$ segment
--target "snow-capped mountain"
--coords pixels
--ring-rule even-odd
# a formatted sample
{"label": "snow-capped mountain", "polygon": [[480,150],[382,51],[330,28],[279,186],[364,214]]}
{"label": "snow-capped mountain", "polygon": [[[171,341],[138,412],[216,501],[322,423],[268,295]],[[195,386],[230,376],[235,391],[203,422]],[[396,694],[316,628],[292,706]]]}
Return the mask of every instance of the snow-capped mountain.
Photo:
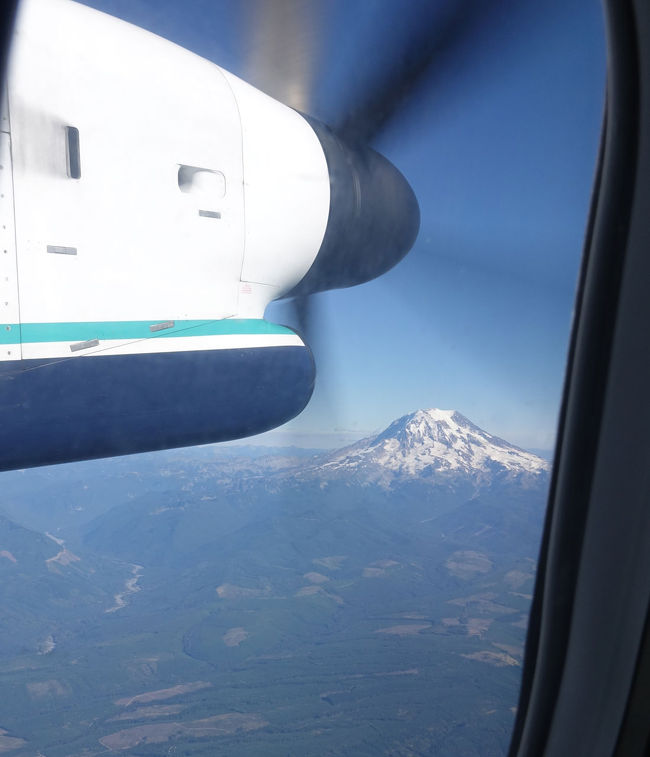
{"label": "snow-capped mountain", "polygon": [[459,479],[470,479],[477,483],[488,484],[494,479],[507,480],[535,481],[549,471],[549,464],[541,458],[484,431],[455,410],[428,409],[415,412],[397,419],[381,433],[330,454],[303,470],[299,478],[319,476],[340,479],[350,475],[356,480],[389,485],[396,479],[418,479],[442,484]]}

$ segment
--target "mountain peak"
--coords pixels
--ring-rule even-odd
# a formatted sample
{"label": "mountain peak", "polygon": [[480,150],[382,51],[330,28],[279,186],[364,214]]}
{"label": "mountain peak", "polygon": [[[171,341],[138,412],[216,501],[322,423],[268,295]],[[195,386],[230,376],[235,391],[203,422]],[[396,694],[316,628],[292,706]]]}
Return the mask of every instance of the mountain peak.
{"label": "mountain peak", "polygon": [[324,472],[357,472],[372,480],[380,480],[387,483],[398,477],[414,477],[441,482],[461,476],[488,484],[495,476],[510,478],[523,476],[535,478],[548,470],[548,463],[537,456],[484,431],[456,410],[430,409],[418,410],[395,420],[382,432],[332,454],[321,467]]}
{"label": "mountain peak", "polygon": [[453,445],[461,437],[469,433],[481,435],[486,439],[494,439],[507,445],[508,443],[496,438],[485,432],[456,410],[444,410],[436,408],[418,410],[394,421],[374,439],[381,441],[393,438],[409,446],[418,442],[426,445],[428,441],[432,443],[439,442]]}
{"label": "mountain peak", "polygon": [[[446,410],[435,408],[431,408],[429,409],[424,409],[416,411],[410,415],[415,419],[430,419],[436,421],[448,421],[452,419],[454,415],[461,415],[454,410]],[[408,415],[403,417],[409,417]]]}

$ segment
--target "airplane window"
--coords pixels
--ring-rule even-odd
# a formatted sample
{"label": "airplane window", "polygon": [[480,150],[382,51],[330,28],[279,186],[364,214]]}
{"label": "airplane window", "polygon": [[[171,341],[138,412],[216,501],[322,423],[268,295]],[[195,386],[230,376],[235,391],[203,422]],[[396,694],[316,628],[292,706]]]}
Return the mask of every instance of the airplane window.
{"label": "airplane window", "polygon": [[[579,264],[601,129],[605,71],[603,20],[598,5],[579,2],[433,3],[361,2],[146,0],[24,0],[9,75],[9,126],[3,121],[3,192],[12,194],[14,214],[1,209],[8,252],[0,262],[0,305],[5,304],[0,371],[0,753],[65,757],[115,752],[143,755],[505,755],[514,722]],[[71,182],[48,162],[65,127],[69,178],[81,177],[80,131],[83,135],[84,182]],[[114,113],[128,115],[128,134],[122,134]]]}

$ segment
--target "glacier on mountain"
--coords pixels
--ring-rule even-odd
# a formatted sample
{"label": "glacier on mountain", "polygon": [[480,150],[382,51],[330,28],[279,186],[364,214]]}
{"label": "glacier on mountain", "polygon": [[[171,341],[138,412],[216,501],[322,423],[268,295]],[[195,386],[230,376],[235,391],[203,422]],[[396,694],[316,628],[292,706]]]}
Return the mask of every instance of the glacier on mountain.
{"label": "glacier on mountain", "polygon": [[434,409],[420,410],[395,420],[384,431],[329,454],[303,469],[301,477],[341,478],[347,474],[368,482],[388,485],[396,479],[416,478],[434,483],[444,483],[460,478],[469,478],[480,484],[488,484],[494,479],[515,479],[532,482],[545,475],[549,469],[549,464],[541,458],[481,429],[455,410]]}

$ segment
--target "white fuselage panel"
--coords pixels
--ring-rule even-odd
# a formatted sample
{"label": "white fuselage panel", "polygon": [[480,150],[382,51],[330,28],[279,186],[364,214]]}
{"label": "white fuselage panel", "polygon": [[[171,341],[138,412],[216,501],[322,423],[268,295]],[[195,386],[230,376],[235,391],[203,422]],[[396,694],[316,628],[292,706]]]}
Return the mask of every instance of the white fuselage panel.
{"label": "white fuselage panel", "polygon": [[309,269],[323,241],[329,210],[329,179],[325,157],[316,136],[304,118],[211,63],[163,39],[107,15],[66,0],[26,0],[20,5],[10,63],[8,94],[15,219],[17,284],[21,302],[14,302],[12,321],[33,324],[119,321],[215,319],[234,317],[261,318],[268,301],[290,290]]}
{"label": "white fuselage panel", "polygon": [[[12,138],[22,322],[97,320],[131,320],[162,317],[190,318],[225,317],[237,313],[238,282],[243,253],[241,131],[235,99],[218,68],[183,49],[104,14],[69,2],[25,2],[19,15],[9,81],[9,103]],[[212,198],[181,191],[178,170],[183,164],[220,171],[226,178],[229,190],[222,196]],[[79,129],[80,179],[68,176],[67,127]],[[220,219],[198,215],[201,209],[220,213]],[[48,252],[48,248],[65,248],[77,254]]]}
{"label": "white fuselage panel", "polygon": [[[242,277],[244,281],[266,284],[277,288],[279,294],[285,294],[305,275],[321,245],[327,225],[330,199],[330,186],[327,162],[318,138],[313,130],[300,114],[265,95],[232,74],[224,72],[236,97],[241,117],[245,194],[245,255]],[[282,265],[278,265],[277,250],[282,250]]]}

